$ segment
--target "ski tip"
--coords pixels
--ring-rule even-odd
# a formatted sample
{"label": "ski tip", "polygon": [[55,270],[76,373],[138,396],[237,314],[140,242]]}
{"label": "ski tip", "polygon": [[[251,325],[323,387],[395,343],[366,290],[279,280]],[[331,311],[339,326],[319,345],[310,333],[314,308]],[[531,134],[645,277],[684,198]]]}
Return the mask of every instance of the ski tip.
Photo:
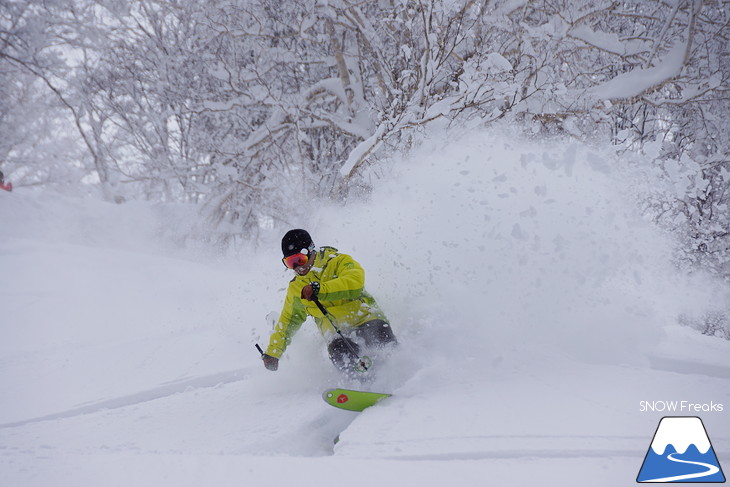
{"label": "ski tip", "polygon": [[333,397],[336,394],[345,393],[364,394],[368,395],[389,396],[393,395],[390,393],[386,393],[360,390],[339,388],[332,388],[324,391],[323,396],[325,399]]}
{"label": "ski tip", "polygon": [[361,411],[366,408],[374,405],[381,400],[391,396],[390,394],[336,388],[325,390],[322,396],[324,401],[330,405],[338,408],[353,411]]}

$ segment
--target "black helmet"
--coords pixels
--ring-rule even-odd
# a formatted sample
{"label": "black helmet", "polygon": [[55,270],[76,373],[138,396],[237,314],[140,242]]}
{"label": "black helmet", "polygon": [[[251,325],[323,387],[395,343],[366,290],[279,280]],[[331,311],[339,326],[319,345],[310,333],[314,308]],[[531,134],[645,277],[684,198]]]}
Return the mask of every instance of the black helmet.
{"label": "black helmet", "polygon": [[282,248],[283,256],[286,257],[299,253],[304,249],[311,251],[314,247],[311,237],[307,231],[302,229],[294,229],[287,232],[282,239]]}

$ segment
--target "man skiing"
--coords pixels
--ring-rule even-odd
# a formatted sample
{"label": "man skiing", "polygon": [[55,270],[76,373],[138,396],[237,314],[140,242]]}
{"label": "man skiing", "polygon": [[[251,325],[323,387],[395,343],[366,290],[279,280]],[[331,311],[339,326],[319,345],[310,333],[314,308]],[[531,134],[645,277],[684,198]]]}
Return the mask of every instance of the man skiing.
{"label": "man skiing", "polygon": [[267,350],[262,356],[265,367],[269,370],[276,371],[281,357],[296,333],[308,316],[313,317],[321,333],[330,340],[328,347],[329,357],[337,368],[346,373],[352,371],[360,351],[360,346],[348,336],[355,336],[364,342],[365,347],[380,348],[390,343],[395,344],[396,339],[386,317],[372,296],[364,290],[365,273],[363,269],[351,256],[340,253],[335,248],[327,247],[316,248],[308,232],[301,229],[294,229],[286,233],[282,240],[283,263],[286,267],[295,271],[296,275],[290,282],[282,311],[271,336]]}

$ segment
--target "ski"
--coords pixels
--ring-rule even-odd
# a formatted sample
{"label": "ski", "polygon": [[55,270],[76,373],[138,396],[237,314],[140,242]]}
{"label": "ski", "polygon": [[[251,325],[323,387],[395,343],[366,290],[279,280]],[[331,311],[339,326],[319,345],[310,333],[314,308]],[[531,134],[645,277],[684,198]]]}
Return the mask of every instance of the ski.
{"label": "ski", "polygon": [[391,394],[370,392],[336,388],[324,391],[323,396],[324,401],[330,405],[337,408],[352,411],[361,411],[376,404],[383,399],[391,397]]}

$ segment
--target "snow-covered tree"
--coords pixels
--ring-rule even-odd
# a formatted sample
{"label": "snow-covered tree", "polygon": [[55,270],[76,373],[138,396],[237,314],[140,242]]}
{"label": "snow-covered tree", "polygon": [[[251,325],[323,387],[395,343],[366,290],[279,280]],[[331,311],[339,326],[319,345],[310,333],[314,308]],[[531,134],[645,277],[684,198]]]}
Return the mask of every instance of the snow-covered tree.
{"label": "snow-covered tree", "polygon": [[[683,258],[727,276],[729,263],[728,156],[728,32],[728,0],[630,1],[529,0],[521,1],[380,0],[372,3],[349,0],[247,0],[106,2],[101,0],[51,0],[35,5],[12,1],[3,3],[3,62],[12,68],[16,88],[24,84],[18,76],[34,76],[56,100],[45,105],[49,114],[62,107],[75,130],[93,173],[108,198],[118,200],[125,195],[187,202],[199,205],[220,239],[255,238],[263,223],[286,223],[309,212],[314,201],[321,198],[347,199],[367,192],[381,163],[394,151],[406,151],[419,142],[423,126],[436,122],[451,125],[484,125],[500,120],[523,125],[530,133],[561,134],[615,146],[621,157],[642,152],[651,161],[642,167],[657,184],[643,201],[653,218],[686,237]],[[24,102],[20,92],[13,92],[9,108]],[[61,120],[56,112],[46,120]]]}
{"label": "snow-covered tree", "polygon": [[62,1],[49,1],[42,5],[12,0],[0,3],[0,133],[4,134],[0,140],[0,167],[9,179],[13,179],[16,187],[43,184],[76,184],[89,173],[82,161],[83,157],[76,130],[66,130],[69,122],[69,113],[50,80],[54,73],[68,73],[67,67],[57,47],[61,29],[54,21],[51,13],[62,7]]}

